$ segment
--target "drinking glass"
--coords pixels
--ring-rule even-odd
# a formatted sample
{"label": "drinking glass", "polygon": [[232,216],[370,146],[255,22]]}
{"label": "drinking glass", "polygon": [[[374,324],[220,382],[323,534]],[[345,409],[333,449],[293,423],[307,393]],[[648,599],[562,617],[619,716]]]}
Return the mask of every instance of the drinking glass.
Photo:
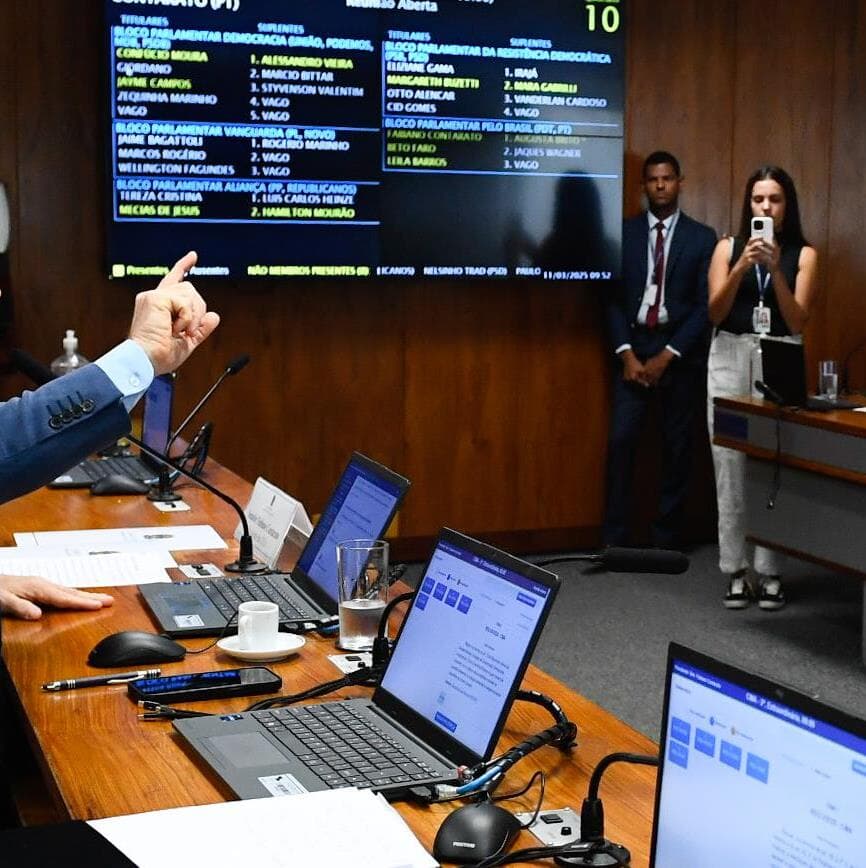
{"label": "drinking glass", "polygon": [[388,598],[388,575],[389,545],[387,541],[371,539],[352,539],[337,543],[337,558],[339,605],[339,647],[344,650],[355,651],[371,650],[379,627],[379,623]]}

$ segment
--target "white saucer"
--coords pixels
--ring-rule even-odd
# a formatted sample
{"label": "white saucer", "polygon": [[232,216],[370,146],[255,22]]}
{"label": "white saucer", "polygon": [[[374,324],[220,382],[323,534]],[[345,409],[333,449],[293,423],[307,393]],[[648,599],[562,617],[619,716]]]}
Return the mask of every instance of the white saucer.
{"label": "white saucer", "polygon": [[305,637],[296,634],[278,633],[274,647],[266,649],[252,650],[239,649],[237,635],[226,637],[217,641],[217,646],[231,656],[244,661],[253,661],[262,662],[277,661],[297,652],[305,643]]}

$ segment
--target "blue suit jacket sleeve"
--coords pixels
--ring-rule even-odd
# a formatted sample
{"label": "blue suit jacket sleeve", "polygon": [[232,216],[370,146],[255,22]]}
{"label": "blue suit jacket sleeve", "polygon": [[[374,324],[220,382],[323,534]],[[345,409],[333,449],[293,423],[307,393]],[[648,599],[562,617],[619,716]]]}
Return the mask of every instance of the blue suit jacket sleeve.
{"label": "blue suit jacket sleeve", "polygon": [[0,404],[0,502],[11,500],[52,480],[91,453],[129,431],[129,416],[123,404],[121,393],[104,372],[97,365],[88,365],[30,392]]}

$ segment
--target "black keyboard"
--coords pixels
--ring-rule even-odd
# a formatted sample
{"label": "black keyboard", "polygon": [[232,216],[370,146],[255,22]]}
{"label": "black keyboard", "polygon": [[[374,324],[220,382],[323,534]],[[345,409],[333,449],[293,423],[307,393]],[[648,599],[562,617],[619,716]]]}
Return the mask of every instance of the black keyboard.
{"label": "black keyboard", "polygon": [[235,617],[240,604],[250,600],[273,602],[280,607],[280,623],[321,620],[322,614],[312,608],[286,584],[284,574],[262,574],[235,578],[223,578],[216,580],[203,580],[198,583],[211,601],[229,622]]}
{"label": "black keyboard", "polygon": [[337,702],[253,712],[252,716],[279,741],[332,789],[349,786],[372,788],[430,780],[437,773],[424,759],[411,753],[355,707]]}
{"label": "black keyboard", "polygon": [[96,481],[111,474],[119,474],[141,480],[155,478],[158,474],[144,465],[136,459],[131,459],[105,458],[107,459],[81,461],[78,466],[89,479]]}

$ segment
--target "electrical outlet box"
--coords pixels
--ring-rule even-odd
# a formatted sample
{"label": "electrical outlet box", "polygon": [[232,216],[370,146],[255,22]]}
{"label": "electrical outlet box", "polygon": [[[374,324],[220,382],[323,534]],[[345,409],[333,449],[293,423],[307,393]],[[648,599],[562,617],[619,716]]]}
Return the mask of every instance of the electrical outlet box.
{"label": "electrical outlet box", "polygon": [[[557,845],[569,843],[579,840],[580,836],[580,816],[572,809],[567,807],[561,809],[540,811],[538,816],[528,829],[539,841],[546,845]],[[533,817],[533,811],[515,814],[521,823],[526,823]]]}

